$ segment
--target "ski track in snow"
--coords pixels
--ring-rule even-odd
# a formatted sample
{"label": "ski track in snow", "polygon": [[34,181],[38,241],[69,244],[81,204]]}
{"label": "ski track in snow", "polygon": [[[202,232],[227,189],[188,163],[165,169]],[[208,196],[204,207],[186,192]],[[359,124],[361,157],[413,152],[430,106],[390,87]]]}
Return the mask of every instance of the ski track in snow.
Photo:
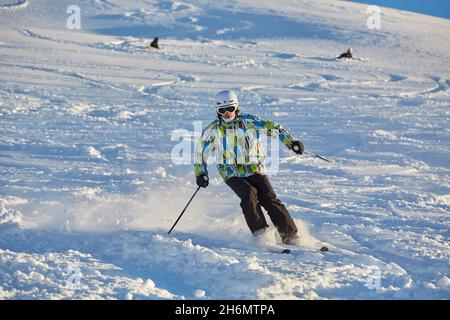
{"label": "ski track in snow", "polygon": [[50,73],[54,73],[65,76],[73,77],[87,82],[95,86],[98,86],[102,88],[115,90],[122,91],[126,91],[116,87],[105,83],[101,81],[99,81],[89,78],[84,75],[77,72],[63,70],[61,69],[56,69],[44,67],[35,66],[27,65],[16,65],[0,64],[6,67],[19,68],[23,68],[35,71],[42,71]]}
{"label": "ski track in snow", "polygon": [[[449,56],[448,21],[417,15],[400,15],[397,10],[384,9],[383,29],[378,32],[365,30],[365,5],[353,3],[337,5],[325,1],[305,2],[301,12],[289,2],[237,1],[228,17],[227,3],[208,4],[173,1],[137,4],[131,1],[89,1],[82,30],[68,30],[60,26],[65,24],[65,7],[49,10],[51,1],[5,1],[0,3],[0,54],[0,259],[0,299],[83,299],[450,299],[450,271],[449,104]],[[210,186],[200,192],[171,236],[166,233],[195,189],[192,166],[172,164],[170,156],[176,141],[170,140],[174,129],[193,141],[193,121],[201,120],[203,126],[213,119],[212,96],[224,87],[238,91],[241,109],[280,123],[304,142],[308,150],[333,159],[333,165],[307,156],[299,157],[282,149],[279,170],[270,180],[300,228],[302,247],[291,254],[275,254],[266,247],[279,247],[276,231],[272,228],[265,243],[257,243],[249,234],[237,201],[212,168]],[[340,62],[334,57],[351,44],[357,58]],[[160,35],[162,50],[150,51],[144,48],[155,35]],[[324,244],[330,247],[330,253],[314,252]],[[374,274],[381,279],[378,288],[371,287]],[[410,31],[412,25],[427,25],[424,29]],[[17,16],[28,13],[30,24]]]}

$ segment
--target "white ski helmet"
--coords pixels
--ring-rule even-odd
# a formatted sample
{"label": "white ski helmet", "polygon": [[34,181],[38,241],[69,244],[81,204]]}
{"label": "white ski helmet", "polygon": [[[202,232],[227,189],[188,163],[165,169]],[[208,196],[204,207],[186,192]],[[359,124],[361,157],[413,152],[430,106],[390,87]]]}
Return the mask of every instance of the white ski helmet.
{"label": "white ski helmet", "polygon": [[231,90],[224,90],[217,93],[215,101],[216,101],[216,109],[217,111],[219,108],[234,107],[236,108],[234,109],[238,109],[238,100],[237,96],[235,92]]}

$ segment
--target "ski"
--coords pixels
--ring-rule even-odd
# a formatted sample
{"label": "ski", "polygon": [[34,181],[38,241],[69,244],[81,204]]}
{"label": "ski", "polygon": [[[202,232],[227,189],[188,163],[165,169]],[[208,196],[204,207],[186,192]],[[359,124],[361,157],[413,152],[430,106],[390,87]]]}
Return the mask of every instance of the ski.
{"label": "ski", "polygon": [[295,251],[309,252],[320,253],[328,252],[329,250],[329,248],[325,246],[322,246],[320,249],[316,250],[306,249],[299,247],[295,247],[295,250],[287,248],[281,249],[280,253],[283,254],[291,254]]}
{"label": "ski", "polygon": [[327,246],[323,246],[316,250],[312,249],[308,249],[296,246],[290,246],[293,248],[289,248],[289,246],[290,245],[266,245],[266,250],[272,253],[285,254],[292,254],[296,252],[307,252],[320,253],[324,253],[329,251],[329,249]]}

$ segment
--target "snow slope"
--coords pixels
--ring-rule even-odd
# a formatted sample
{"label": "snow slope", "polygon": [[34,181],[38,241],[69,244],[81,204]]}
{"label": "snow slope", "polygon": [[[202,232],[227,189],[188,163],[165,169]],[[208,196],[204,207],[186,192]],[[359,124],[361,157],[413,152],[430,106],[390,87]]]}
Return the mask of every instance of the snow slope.
{"label": "snow slope", "polygon": [[[174,299],[450,299],[449,259],[450,195],[449,67],[450,47],[449,20],[382,8],[382,30],[367,30],[366,5],[339,1],[264,1],[248,0],[224,1],[130,1],[80,0],[81,30],[66,29],[67,7],[75,1],[25,1],[0,0],[0,299],[41,298]],[[269,252],[251,238],[241,214],[237,197],[223,184],[213,168],[210,187],[201,190],[171,236],[166,233],[195,189],[192,165],[172,163],[170,153],[179,140],[170,140],[175,129],[192,141],[193,121],[201,121],[205,125],[214,118],[213,94],[226,87],[238,91],[241,109],[281,123],[305,143],[306,149],[334,159],[333,165],[307,156],[300,157],[282,149],[279,173],[270,177],[277,192],[297,222],[305,249],[289,256]],[[338,62],[333,58],[351,46],[359,59]],[[145,47],[157,35],[163,50],[150,52]],[[324,254],[313,251],[325,242],[332,250]],[[275,229],[270,231],[271,242],[277,242]]]}

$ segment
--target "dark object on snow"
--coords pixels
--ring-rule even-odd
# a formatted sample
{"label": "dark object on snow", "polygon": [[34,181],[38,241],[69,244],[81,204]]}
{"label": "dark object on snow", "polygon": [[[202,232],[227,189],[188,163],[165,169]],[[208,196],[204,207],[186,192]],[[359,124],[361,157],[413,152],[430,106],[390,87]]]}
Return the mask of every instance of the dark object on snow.
{"label": "dark object on snow", "polygon": [[232,177],[225,182],[238,196],[241,200],[240,204],[248,226],[253,234],[258,233],[258,231],[265,229],[269,227],[264,216],[261,206],[265,208],[271,220],[278,230],[283,242],[287,242],[292,238],[296,238],[298,231],[294,221],[286,208],[277,197],[273,189],[271,184],[266,175],[256,174],[246,177]]}
{"label": "dark object on snow", "polygon": [[151,42],[150,47],[157,49],[160,49],[158,44],[159,42],[159,38],[157,37],[155,38],[153,38],[155,39]]}
{"label": "dark object on snow", "polygon": [[343,53],[338,57],[336,58],[339,59],[345,58],[349,59],[353,59],[352,50],[350,47],[347,51],[348,52]]}

